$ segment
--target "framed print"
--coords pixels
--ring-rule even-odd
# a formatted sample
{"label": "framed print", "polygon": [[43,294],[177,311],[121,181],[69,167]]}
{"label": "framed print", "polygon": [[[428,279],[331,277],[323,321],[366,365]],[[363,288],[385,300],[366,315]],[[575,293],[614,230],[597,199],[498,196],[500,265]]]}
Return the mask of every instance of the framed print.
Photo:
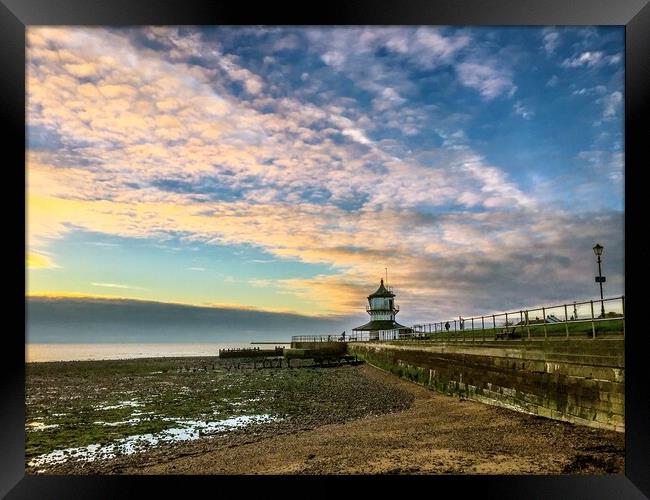
{"label": "framed print", "polygon": [[[334,3],[317,11],[195,2],[131,3],[2,0],[3,103],[8,125],[7,169],[14,184],[23,186],[7,213],[21,215],[8,241],[24,241],[25,273],[14,285],[24,288],[24,337],[11,332],[4,379],[2,493],[10,497],[139,495],[155,486],[180,493],[199,475],[211,485],[278,487],[274,481],[307,481],[307,475],[355,488],[391,477],[490,493],[497,498],[610,497],[641,498],[648,495],[648,398],[640,325],[646,276],[642,171],[647,148],[650,7],[644,2],[520,2],[438,1]],[[19,298],[12,288],[6,310],[16,318]]]}

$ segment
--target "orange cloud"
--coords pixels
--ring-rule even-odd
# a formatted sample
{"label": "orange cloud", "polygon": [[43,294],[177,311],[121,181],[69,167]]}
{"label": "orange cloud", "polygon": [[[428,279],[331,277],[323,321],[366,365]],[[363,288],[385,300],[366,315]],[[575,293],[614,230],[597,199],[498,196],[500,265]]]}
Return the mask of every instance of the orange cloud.
{"label": "orange cloud", "polygon": [[51,260],[49,256],[40,253],[32,252],[28,252],[26,255],[26,267],[29,269],[39,269],[58,268],[59,266]]}

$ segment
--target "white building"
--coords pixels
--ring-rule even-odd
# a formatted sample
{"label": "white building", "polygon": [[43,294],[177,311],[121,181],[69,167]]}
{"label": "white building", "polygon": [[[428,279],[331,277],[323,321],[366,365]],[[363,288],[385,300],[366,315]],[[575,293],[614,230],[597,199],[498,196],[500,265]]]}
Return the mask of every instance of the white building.
{"label": "white building", "polygon": [[381,281],[380,286],[375,292],[368,296],[368,303],[366,310],[370,316],[370,321],[364,325],[354,328],[353,331],[369,331],[371,340],[379,340],[379,331],[384,330],[393,330],[407,328],[395,322],[395,316],[399,311],[399,307],[394,303],[395,294],[384,286],[383,278]]}

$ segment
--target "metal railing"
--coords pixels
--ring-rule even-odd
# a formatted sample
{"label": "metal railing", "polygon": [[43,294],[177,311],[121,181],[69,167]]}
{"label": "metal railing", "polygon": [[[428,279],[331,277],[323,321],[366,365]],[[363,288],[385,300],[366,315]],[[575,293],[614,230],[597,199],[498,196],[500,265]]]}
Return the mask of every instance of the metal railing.
{"label": "metal railing", "polygon": [[334,335],[307,335],[291,336],[291,342],[357,342],[381,340],[380,333],[386,331],[377,331],[373,332],[363,331],[353,332],[344,336],[340,334]]}
{"label": "metal railing", "polygon": [[488,338],[566,338],[579,336],[595,338],[599,335],[625,335],[625,296],[555,305],[538,307],[478,316],[456,318],[444,321],[413,325],[413,332],[407,335],[395,333],[385,335],[386,340],[415,339],[470,340],[484,340]]}
{"label": "metal railing", "polygon": [[378,341],[418,340],[455,341],[474,341],[508,339],[554,339],[584,337],[594,338],[625,335],[625,296],[600,299],[549,306],[545,306],[477,316],[465,317],[461,316],[448,320],[414,325],[410,328],[403,328],[392,330],[367,331],[342,334],[292,336],[292,342],[355,342]]}
{"label": "metal railing", "polygon": [[291,336],[291,342],[344,342],[351,341],[355,336],[344,335],[338,334],[334,334],[330,335],[309,335]]}

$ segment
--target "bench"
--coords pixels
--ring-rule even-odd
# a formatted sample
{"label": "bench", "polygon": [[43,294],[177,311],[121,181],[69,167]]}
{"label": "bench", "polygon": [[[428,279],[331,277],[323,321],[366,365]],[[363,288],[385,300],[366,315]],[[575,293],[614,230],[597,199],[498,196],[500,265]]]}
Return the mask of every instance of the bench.
{"label": "bench", "polygon": [[502,339],[510,339],[521,338],[521,334],[517,332],[516,333],[516,328],[517,327],[514,326],[510,327],[504,327],[500,332],[495,334],[495,340]]}

